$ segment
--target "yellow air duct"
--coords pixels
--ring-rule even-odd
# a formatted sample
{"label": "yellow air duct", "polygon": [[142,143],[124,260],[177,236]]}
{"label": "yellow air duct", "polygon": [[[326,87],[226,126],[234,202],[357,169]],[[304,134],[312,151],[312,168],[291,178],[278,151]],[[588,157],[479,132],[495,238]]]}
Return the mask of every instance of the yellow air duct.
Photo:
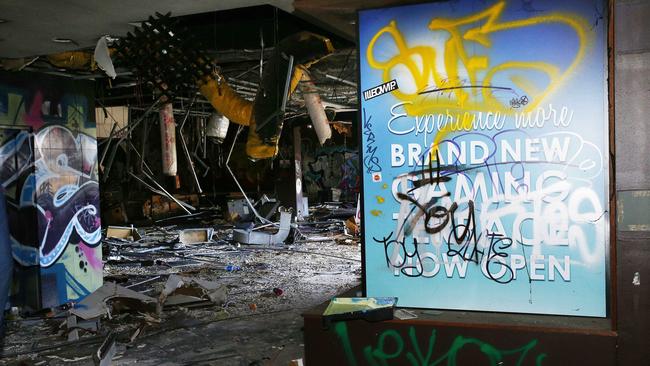
{"label": "yellow air duct", "polygon": [[97,68],[92,53],[88,51],[68,51],[46,56],[47,60],[56,67],[74,70],[91,70],[93,71]]}
{"label": "yellow air duct", "polygon": [[[244,99],[232,89],[221,75],[205,78],[199,82],[199,91],[211,104],[217,110],[232,122],[249,127],[248,138],[246,146],[247,155],[253,159],[264,159],[273,157],[278,153],[279,132],[265,142],[264,142],[256,130],[257,125],[254,110],[255,102]],[[288,54],[297,54],[296,59],[297,64],[293,69],[287,99],[294,92],[305,72],[309,67],[334,51],[331,41],[325,37],[307,32],[301,32],[280,42],[278,48],[285,49],[281,52]]]}

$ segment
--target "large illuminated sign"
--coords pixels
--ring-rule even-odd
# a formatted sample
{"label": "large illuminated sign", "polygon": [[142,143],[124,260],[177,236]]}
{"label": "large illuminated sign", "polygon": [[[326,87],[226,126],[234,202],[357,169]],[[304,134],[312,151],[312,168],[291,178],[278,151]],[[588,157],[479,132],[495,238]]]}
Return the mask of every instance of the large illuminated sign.
{"label": "large illuminated sign", "polygon": [[363,181],[363,216],[366,286],[368,296],[398,296],[398,306],[592,316],[606,316],[606,284],[609,246],[608,181],[608,146],[606,34],[606,9],[602,2],[570,0],[537,2],[461,0],[359,11],[360,104]]}

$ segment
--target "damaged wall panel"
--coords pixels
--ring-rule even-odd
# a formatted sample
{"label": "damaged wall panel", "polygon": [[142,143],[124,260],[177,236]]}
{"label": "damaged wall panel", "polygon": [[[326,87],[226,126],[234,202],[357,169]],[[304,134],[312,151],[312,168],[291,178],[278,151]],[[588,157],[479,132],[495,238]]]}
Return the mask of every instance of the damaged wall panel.
{"label": "damaged wall panel", "polygon": [[313,202],[331,201],[332,189],[337,189],[341,191],[341,201],[355,201],[360,188],[359,157],[358,153],[354,148],[343,146],[317,146],[313,140],[303,138],[302,148],[303,152],[302,169],[304,176],[305,195]]}
{"label": "damaged wall panel", "polygon": [[101,233],[99,207],[99,189],[97,177],[97,149],[92,84],[48,76],[23,73],[0,73],[0,125],[13,127],[0,127],[2,135],[0,154],[0,179],[7,196],[7,206],[14,259],[18,264],[19,278],[22,283],[16,286],[21,293],[14,298],[19,302],[34,308],[54,306],[86,296],[102,285]]}

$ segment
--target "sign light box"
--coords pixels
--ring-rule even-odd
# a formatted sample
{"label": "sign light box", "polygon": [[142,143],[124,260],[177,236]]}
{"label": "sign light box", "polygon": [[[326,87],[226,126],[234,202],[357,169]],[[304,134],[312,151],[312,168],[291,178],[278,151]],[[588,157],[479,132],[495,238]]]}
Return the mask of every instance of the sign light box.
{"label": "sign light box", "polygon": [[605,317],[609,243],[608,180],[608,142],[606,28],[605,2],[569,0],[536,2],[460,0],[359,11],[360,108],[363,181],[363,220],[365,280],[368,296],[398,297],[398,306],[450,309]]}

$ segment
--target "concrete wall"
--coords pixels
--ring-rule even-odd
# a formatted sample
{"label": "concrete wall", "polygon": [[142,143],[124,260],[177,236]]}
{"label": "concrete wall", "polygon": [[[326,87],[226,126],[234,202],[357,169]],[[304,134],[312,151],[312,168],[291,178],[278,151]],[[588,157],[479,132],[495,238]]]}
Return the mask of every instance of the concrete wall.
{"label": "concrete wall", "polygon": [[[650,147],[650,1],[617,1],[615,9],[615,134],[615,154],[616,190],[650,190],[650,164],[648,160]],[[624,231],[625,227],[619,227],[616,237],[617,245],[617,274],[618,330],[619,334],[618,349],[618,365],[641,365],[650,362],[650,339],[647,334],[650,327],[650,293],[648,283],[650,279],[650,232],[638,231],[632,232]],[[636,274],[639,281],[635,281]]]}

